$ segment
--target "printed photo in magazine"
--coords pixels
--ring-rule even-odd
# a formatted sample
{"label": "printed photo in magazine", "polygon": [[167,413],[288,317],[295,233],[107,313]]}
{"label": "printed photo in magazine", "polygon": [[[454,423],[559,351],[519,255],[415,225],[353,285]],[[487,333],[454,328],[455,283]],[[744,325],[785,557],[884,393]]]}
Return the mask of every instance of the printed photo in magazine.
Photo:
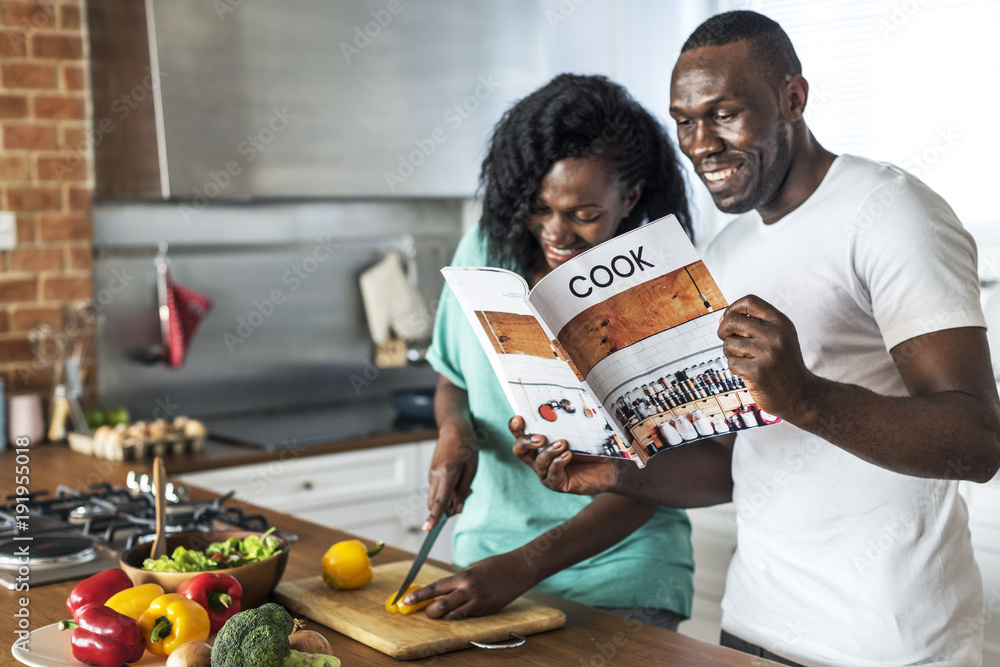
{"label": "printed photo in magazine", "polygon": [[720,317],[728,304],[675,217],[671,215],[609,240],[554,269],[531,290],[520,275],[499,268],[447,267],[441,272],[471,322],[515,413],[525,417],[528,432],[565,440],[576,455],[629,458],[641,466],[657,452],[718,434],[766,425],[780,420],[758,409],[741,379],[729,372],[717,331]]}

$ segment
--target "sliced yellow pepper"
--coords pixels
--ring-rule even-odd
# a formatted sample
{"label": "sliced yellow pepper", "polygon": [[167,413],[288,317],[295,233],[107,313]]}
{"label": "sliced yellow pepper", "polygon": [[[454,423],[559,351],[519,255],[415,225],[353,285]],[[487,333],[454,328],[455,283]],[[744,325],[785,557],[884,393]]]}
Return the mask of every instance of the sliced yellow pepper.
{"label": "sliced yellow pepper", "polygon": [[147,650],[156,655],[168,655],[181,645],[190,641],[206,641],[210,633],[210,621],[207,611],[197,603],[180,594],[170,593],[158,597],[153,600],[147,610],[143,612],[139,620],[139,625],[145,639]]}
{"label": "sliced yellow pepper", "polygon": [[407,589],[396,604],[392,603],[396,596],[395,591],[386,599],[385,608],[388,612],[397,613],[408,614],[421,609],[431,604],[437,598],[433,598],[419,602],[415,605],[407,605],[403,604],[403,599],[409,594],[423,587],[419,584],[413,582]]}
{"label": "sliced yellow pepper", "polygon": [[360,540],[347,540],[332,545],[322,557],[322,578],[328,586],[341,589],[356,589],[366,585],[372,580],[373,575],[370,559],[381,551],[384,546],[383,542],[377,543],[375,547],[369,551]]}
{"label": "sliced yellow pepper", "polygon": [[156,583],[147,583],[120,591],[106,601],[105,605],[118,612],[132,618],[138,622],[143,612],[149,608],[153,600],[164,594],[164,589]]}

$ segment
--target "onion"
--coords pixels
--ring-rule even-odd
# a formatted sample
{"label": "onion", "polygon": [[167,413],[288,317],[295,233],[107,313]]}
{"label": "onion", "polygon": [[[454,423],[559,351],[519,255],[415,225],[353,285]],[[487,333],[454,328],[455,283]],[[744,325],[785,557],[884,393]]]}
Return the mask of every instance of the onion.
{"label": "onion", "polygon": [[211,649],[210,645],[202,641],[191,641],[180,645],[175,650],[171,652],[166,662],[166,667],[211,667]]}
{"label": "onion", "polygon": [[304,629],[305,623],[299,619],[294,620],[294,631],[289,637],[290,648],[304,653],[315,654],[333,655],[331,646],[329,642],[324,636],[317,632]]}

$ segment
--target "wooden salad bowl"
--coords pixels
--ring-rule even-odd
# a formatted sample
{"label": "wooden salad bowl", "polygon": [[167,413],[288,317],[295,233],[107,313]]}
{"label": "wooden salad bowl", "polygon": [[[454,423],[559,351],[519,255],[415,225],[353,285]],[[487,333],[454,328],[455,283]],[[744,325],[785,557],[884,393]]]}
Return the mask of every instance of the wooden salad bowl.
{"label": "wooden salad bowl", "polygon": [[[210,571],[229,574],[239,581],[243,590],[241,606],[244,610],[255,607],[264,602],[281,579],[288,561],[290,546],[286,539],[274,536],[280,542],[281,550],[268,559],[232,568],[226,568]],[[123,553],[120,559],[120,566],[130,577],[134,585],[153,583],[160,585],[166,593],[173,593],[181,583],[195,576],[201,572],[161,572],[141,569],[143,562],[150,554],[152,543],[147,541]],[[243,538],[260,534],[250,531],[220,531],[179,533],[167,537],[167,555],[171,555],[176,547],[181,546],[190,549],[203,550],[215,542],[222,542],[232,537]]]}

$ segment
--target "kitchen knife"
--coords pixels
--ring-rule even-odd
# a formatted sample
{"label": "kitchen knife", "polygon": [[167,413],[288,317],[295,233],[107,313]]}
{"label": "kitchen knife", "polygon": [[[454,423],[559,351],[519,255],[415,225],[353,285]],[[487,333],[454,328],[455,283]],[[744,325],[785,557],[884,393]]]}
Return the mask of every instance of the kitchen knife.
{"label": "kitchen knife", "polygon": [[427,558],[432,547],[437,537],[447,520],[453,513],[449,512],[440,517],[435,526],[429,530],[421,547],[399,590],[393,600],[391,604],[396,604],[416,577]]}

